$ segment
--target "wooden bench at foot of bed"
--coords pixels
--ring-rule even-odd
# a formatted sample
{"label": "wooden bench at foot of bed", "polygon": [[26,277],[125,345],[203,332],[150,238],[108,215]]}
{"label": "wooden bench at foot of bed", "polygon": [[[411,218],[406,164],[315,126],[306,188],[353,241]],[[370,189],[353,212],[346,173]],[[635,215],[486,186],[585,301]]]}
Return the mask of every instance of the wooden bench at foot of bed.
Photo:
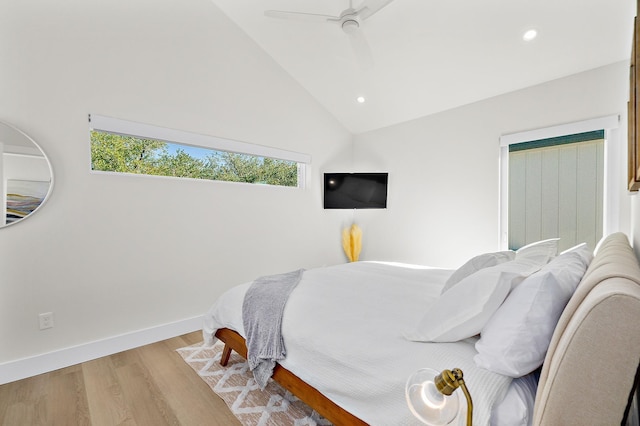
{"label": "wooden bench at foot of bed", "polygon": [[[308,405],[325,418],[337,426],[344,425],[354,426],[367,424],[331,401],[316,389],[305,382],[288,370],[277,363],[271,378]],[[214,335],[225,344],[220,361],[221,365],[226,366],[232,350],[247,359],[247,350],[245,340],[241,335],[230,329],[224,328],[218,330]]]}

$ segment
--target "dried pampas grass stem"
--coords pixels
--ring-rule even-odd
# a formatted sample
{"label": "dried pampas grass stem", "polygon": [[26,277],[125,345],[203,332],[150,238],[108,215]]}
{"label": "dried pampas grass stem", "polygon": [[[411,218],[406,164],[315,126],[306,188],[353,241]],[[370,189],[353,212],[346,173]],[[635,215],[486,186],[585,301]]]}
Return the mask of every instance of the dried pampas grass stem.
{"label": "dried pampas grass stem", "polygon": [[343,229],[342,234],[342,244],[346,255],[350,262],[354,262],[358,261],[362,246],[362,231],[360,227],[354,224],[349,228]]}

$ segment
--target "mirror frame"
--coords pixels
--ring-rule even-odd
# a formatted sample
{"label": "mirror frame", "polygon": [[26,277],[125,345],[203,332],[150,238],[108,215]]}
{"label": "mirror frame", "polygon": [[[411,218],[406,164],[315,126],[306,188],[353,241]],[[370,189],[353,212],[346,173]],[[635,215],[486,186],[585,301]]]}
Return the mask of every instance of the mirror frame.
{"label": "mirror frame", "polygon": [[[0,127],[5,126],[11,131],[23,138],[37,149],[46,162],[49,173],[49,187],[46,194],[38,206],[27,215],[26,216],[15,220],[9,223],[6,223],[6,181],[4,168],[0,163],[0,178],[2,178],[2,184],[0,187],[5,192],[0,199],[5,205],[3,222],[0,222],[0,229],[9,227],[22,222],[40,210],[50,197],[53,190],[54,182],[54,175],[52,165],[50,160],[40,145],[32,138],[24,132],[16,127],[6,122],[0,120]],[[4,161],[4,147],[0,139],[0,154],[2,154],[1,160]],[[32,156],[32,154],[26,153],[12,153],[16,155]]]}

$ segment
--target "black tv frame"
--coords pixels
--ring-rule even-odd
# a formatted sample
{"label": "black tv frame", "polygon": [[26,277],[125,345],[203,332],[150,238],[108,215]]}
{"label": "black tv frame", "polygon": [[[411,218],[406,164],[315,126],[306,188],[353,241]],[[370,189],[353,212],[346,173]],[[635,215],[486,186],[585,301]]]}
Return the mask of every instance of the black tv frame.
{"label": "black tv frame", "polygon": [[387,209],[388,187],[388,172],[329,172],[324,174],[323,185],[323,205],[324,209]]}

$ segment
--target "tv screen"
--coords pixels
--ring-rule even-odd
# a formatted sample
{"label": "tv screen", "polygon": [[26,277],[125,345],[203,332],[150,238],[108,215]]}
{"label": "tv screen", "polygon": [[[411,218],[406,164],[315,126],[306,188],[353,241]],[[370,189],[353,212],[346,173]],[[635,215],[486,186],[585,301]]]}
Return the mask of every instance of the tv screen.
{"label": "tv screen", "polygon": [[388,173],[324,173],[324,209],[374,209],[379,208],[383,209],[387,207],[387,197]]}

